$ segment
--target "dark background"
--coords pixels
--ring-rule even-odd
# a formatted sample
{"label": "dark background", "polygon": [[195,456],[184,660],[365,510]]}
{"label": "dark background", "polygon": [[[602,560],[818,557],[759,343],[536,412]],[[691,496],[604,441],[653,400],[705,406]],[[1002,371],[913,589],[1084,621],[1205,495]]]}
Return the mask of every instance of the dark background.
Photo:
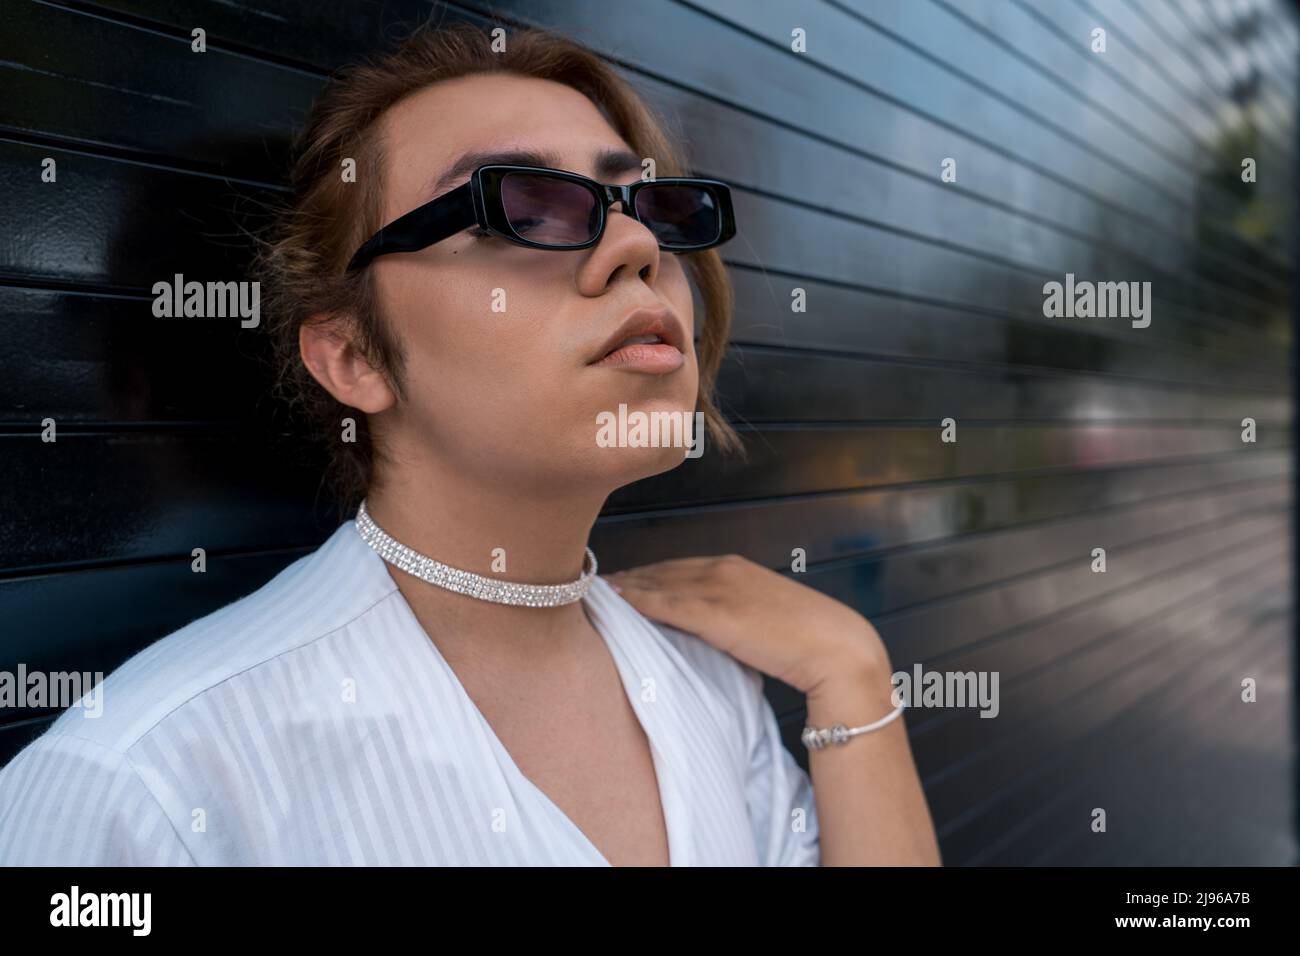
{"label": "dark background", "polygon": [[[896,669],[998,670],[1002,713],[912,709],[905,717],[947,864],[1295,864],[1294,437],[1297,12],[1293,3],[1180,0],[699,0],[511,0],[489,3],[138,0],[62,3],[2,1],[0,43],[0,669],[110,670],[139,648],[256,587],[328,536],[338,517],[318,488],[320,460],[293,448],[265,394],[264,338],[234,320],[154,319],[150,286],[179,272],[199,281],[241,278],[251,249],[243,231],[281,187],[289,139],[328,72],[402,34],[404,22],[499,16],[565,31],[610,59],[678,126],[698,173],[732,182],[741,236],[723,249],[737,288],[737,315],[719,397],[751,447],[748,467],[711,455],[613,494],[591,541],[605,571],[680,555],[738,552],[774,568],[788,568],[793,547],[808,550],[807,582],[866,613],[886,639]],[[1134,330],[1125,319],[1044,319],[1042,284],[1070,272],[1087,279],[1152,282],[1153,324]],[[801,696],[774,681],[768,688],[791,750],[803,764]],[[0,717],[0,764],[48,725],[48,713]],[[958,444],[937,440],[943,417],[958,420]],[[1259,703],[1240,702],[1242,678],[1258,679]],[[1107,808],[1108,833],[1090,832],[1091,808]],[[1258,160],[1258,183],[1240,182],[1242,157]],[[207,548],[207,574],[190,572],[193,547]],[[58,183],[40,182],[42,158],[57,159]],[[207,53],[190,52],[192,27],[207,30]],[[1108,573],[1090,572],[1093,548],[1107,549]],[[1240,441],[1243,417],[1258,421],[1258,443]],[[957,159],[958,182],[939,181],[944,157]],[[58,421],[57,443],[39,440],[44,417]],[[808,53],[790,52],[793,28],[807,31]],[[1107,30],[1107,53],[1088,49],[1096,26]],[[807,313],[790,311],[793,288],[807,290]]]}

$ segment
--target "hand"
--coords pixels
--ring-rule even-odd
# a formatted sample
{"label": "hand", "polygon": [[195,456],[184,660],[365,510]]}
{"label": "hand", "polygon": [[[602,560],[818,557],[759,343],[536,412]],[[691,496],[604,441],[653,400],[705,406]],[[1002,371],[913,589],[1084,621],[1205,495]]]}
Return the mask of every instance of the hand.
{"label": "hand", "polygon": [[782,681],[806,694],[813,694],[823,682],[857,672],[866,677],[889,676],[888,654],[875,628],[852,608],[792,579],[735,554],[667,560],[604,576],[621,589],[621,596],[646,617],[696,635],[745,664]]}

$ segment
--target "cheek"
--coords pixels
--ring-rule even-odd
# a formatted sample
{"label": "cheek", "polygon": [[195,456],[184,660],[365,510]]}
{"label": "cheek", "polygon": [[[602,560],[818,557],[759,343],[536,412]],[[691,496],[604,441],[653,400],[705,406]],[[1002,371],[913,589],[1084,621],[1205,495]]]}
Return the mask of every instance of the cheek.
{"label": "cheek", "polygon": [[468,431],[490,430],[526,440],[542,411],[564,407],[591,331],[573,327],[571,294],[566,298],[560,285],[513,271],[511,283],[501,283],[501,271],[461,267],[453,260],[451,264],[408,270],[385,288],[384,313],[405,345],[408,400],[423,426],[448,428],[457,421]]}

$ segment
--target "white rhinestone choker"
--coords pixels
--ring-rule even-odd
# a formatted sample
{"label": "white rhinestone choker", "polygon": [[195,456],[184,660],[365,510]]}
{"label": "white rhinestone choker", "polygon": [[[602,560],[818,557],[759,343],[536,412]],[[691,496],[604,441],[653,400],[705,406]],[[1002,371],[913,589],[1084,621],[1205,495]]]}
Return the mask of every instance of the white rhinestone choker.
{"label": "white rhinestone choker", "polygon": [[363,499],[359,507],[356,518],[356,528],[365,542],[385,560],[402,570],[427,582],[452,591],[495,603],[535,607],[554,607],[579,601],[585,595],[596,575],[597,561],[590,547],[586,548],[583,573],[577,581],[555,585],[540,585],[502,581],[451,567],[402,545],[377,526],[368,513]]}

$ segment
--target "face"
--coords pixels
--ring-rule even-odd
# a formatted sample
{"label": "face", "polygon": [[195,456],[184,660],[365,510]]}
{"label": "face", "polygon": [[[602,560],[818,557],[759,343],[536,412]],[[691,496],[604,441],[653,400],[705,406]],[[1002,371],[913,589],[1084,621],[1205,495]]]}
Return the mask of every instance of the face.
{"label": "face", "polygon": [[[383,256],[372,261],[380,311],[405,350],[406,401],[372,396],[371,423],[376,439],[400,467],[419,468],[435,462],[481,481],[534,489],[588,487],[607,491],[682,463],[683,447],[601,447],[597,440],[599,413],[669,412],[692,419],[698,388],[691,293],[681,258],[661,251],[649,230],[613,205],[604,234],[596,246],[574,251],[535,250],[467,230],[417,252]],[[514,162],[569,170],[603,182],[632,183],[641,178],[640,160],[583,94],[558,82],[489,73],[440,83],[402,101],[381,120],[386,157],[384,223],[468,180],[468,173],[440,187],[434,185],[469,151],[533,152],[539,160]],[[684,332],[684,361],[673,371],[646,371],[613,364],[591,365],[628,314],[642,308],[671,310]],[[596,158],[613,150],[630,154],[621,169],[599,169]]]}

